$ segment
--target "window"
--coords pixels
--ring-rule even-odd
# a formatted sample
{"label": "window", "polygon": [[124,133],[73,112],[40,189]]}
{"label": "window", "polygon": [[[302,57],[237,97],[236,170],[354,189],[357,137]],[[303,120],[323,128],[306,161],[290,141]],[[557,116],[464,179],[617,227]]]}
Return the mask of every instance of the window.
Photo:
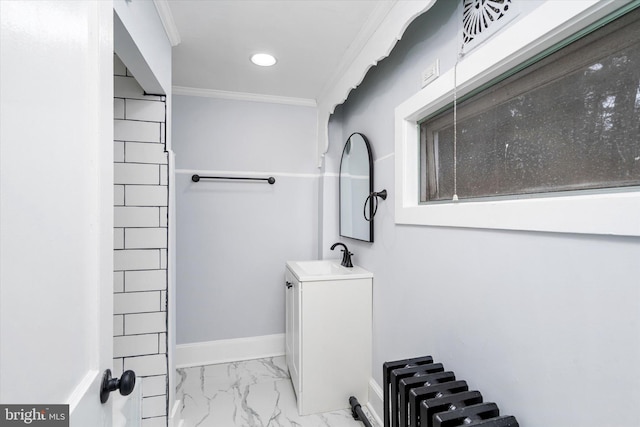
{"label": "window", "polygon": [[459,104],[457,110],[456,154],[454,159],[454,120],[453,107],[421,124],[421,143],[422,168],[421,202],[452,200],[454,193],[461,199],[545,193],[570,190],[597,189],[640,185],[640,8],[599,29]]}
{"label": "window", "polygon": [[[429,85],[395,108],[395,222],[399,224],[640,236],[640,188],[638,182],[638,140],[640,136],[638,109],[638,75],[634,67],[625,66],[624,79],[627,90],[610,86],[612,73],[608,69],[617,64],[609,51],[594,58],[592,49],[572,55],[565,51],[559,70],[550,65],[554,61],[545,54],[560,45],[569,46],[569,52],[584,42],[572,43],[608,23],[620,18],[630,20],[639,2],[603,0],[595,2],[544,2],[486,39],[460,60],[456,69],[450,69]],[[452,104],[455,91],[458,99],[457,172],[459,201],[452,202],[452,184],[451,119],[447,124],[446,111]],[[605,77],[599,86],[601,94],[578,97],[557,95],[557,89],[576,91],[576,75],[592,79],[597,75]],[[505,120],[525,111],[517,103],[530,97],[538,105],[540,99],[552,98],[551,105],[573,101],[550,114],[543,108],[526,108],[527,119]],[[609,147],[589,147],[589,143],[600,139],[585,139],[575,133],[587,134],[597,132],[608,135]],[[531,140],[548,138],[544,133],[569,134],[569,139],[555,138],[536,149]],[[519,161],[511,160],[504,178],[505,150],[507,158],[523,157],[522,166],[534,165],[533,169],[518,169]],[[558,179],[547,180],[549,168],[562,169]],[[535,174],[537,162],[555,162],[554,166],[537,167],[545,174]],[[629,53],[638,68],[638,57],[632,42]],[[472,138],[460,132],[472,129],[479,136]],[[571,116],[569,105],[575,110],[586,110],[576,116]],[[572,75],[564,82],[554,86],[565,73]],[[470,163],[477,155],[485,156],[474,166]],[[419,154],[432,150],[430,159]],[[516,77],[511,70],[526,70]],[[628,125],[617,125],[617,120],[628,121]],[[428,128],[421,139],[421,125]],[[497,101],[487,102],[492,95],[498,96]],[[545,122],[544,126],[535,125],[536,120]],[[633,78],[637,79],[634,87],[628,80]],[[508,90],[516,90],[517,94],[509,96]],[[520,128],[506,126],[517,122]],[[595,183],[584,177],[597,177]],[[537,129],[537,136],[527,134]],[[475,181],[485,181],[479,188]],[[512,77],[499,79],[510,72]],[[536,78],[548,79],[541,84]],[[570,140],[566,147],[559,144]],[[473,143],[464,148],[465,141]]]}

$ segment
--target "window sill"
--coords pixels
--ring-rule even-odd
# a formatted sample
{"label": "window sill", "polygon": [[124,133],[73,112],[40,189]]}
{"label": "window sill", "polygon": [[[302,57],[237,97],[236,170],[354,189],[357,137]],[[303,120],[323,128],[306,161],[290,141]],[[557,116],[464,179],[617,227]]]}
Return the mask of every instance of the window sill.
{"label": "window sill", "polygon": [[540,231],[551,232],[640,236],[640,191],[615,193],[508,200],[490,201],[465,201],[445,203],[396,207],[396,223],[405,224],[498,229]]}

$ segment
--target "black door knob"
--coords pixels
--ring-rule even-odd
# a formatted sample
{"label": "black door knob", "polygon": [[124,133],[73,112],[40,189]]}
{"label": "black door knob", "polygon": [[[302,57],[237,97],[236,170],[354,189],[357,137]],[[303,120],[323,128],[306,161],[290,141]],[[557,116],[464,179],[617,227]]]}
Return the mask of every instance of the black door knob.
{"label": "black door knob", "polygon": [[134,372],[130,370],[125,371],[122,375],[120,379],[112,378],[111,369],[106,369],[103,375],[100,393],[100,400],[103,404],[107,402],[110,392],[117,390],[119,390],[120,394],[124,396],[128,395],[134,390],[136,377]]}

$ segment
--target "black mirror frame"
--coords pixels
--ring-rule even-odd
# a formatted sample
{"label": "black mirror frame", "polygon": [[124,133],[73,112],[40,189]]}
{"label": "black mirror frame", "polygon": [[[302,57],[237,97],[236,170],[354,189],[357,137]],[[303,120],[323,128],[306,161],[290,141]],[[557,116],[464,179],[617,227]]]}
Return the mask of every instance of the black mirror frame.
{"label": "black mirror frame", "polygon": [[[373,179],[374,175],[373,166],[373,158],[370,143],[364,134],[357,132],[353,132],[347,139],[345,143],[341,157],[339,174],[338,178],[339,190],[339,216],[338,220],[339,226],[339,236],[366,242],[374,242],[373,206],[372,203],[368,203],[369,217],[372,220],[367,220],[365,215],[364,219],[369,222],[369,240],[361,239],[351,236],[342,235],[342,186],[341,181],[344,155],[345,157],[345,152],[352,136],[357,135],[361,136],[365,143],[367,150],[369,165],[369,196],[374,190]],[[354,215],[362,213],[365,208],[366,198],[363,202],[363,206],[353,210]]]}

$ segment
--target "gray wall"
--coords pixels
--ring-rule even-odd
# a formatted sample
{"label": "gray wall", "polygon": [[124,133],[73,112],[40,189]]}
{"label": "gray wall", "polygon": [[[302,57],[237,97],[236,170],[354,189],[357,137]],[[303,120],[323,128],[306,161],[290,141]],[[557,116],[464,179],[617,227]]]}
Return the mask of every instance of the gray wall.
{"label": "gray wall", "polygon": [[[284,269],[286,261],[317,258],[318,202],[319,172],[315,165],[316,108],[185,96],[174,96],[173,139],[176,157],[177,252],[177,343],[182,344],[284,333]],[[202,174],[244,173],[250,176],[273,175],[276,179],[274,186],[263,183],[204,181],[192,184],[191,175],[195,172]]]}
{"label": "gray wall", "polygon": [[[395,225],[394,220],[394,108],[419,90],[420,72],[439,57],[443,73],[455,63],[457,20],[455,9],[458,2],[442,1],[412,23],[392,54],[372,70],[332,118],[326,171],[337,172],[345,136],[357,131],[365,134],[371,143],[375,161],[375,190],[388,189],[391,198],[381,203],[375,221],[375,243],[369,244],[343,238],[355,254],[356,263],[374,272],[374,379],[381,385],[381,366],[384,361],[429,354],[483,393],[487,401],[496,401],[504,413],[516,414],[521,426],[614,426],[629,427],[639,425],[632,410],[640,398],[640,238]],[[338,237],[335,219],[328,219],[335,211],[333,185],[325,185],[323,241],[330,242]]]}

